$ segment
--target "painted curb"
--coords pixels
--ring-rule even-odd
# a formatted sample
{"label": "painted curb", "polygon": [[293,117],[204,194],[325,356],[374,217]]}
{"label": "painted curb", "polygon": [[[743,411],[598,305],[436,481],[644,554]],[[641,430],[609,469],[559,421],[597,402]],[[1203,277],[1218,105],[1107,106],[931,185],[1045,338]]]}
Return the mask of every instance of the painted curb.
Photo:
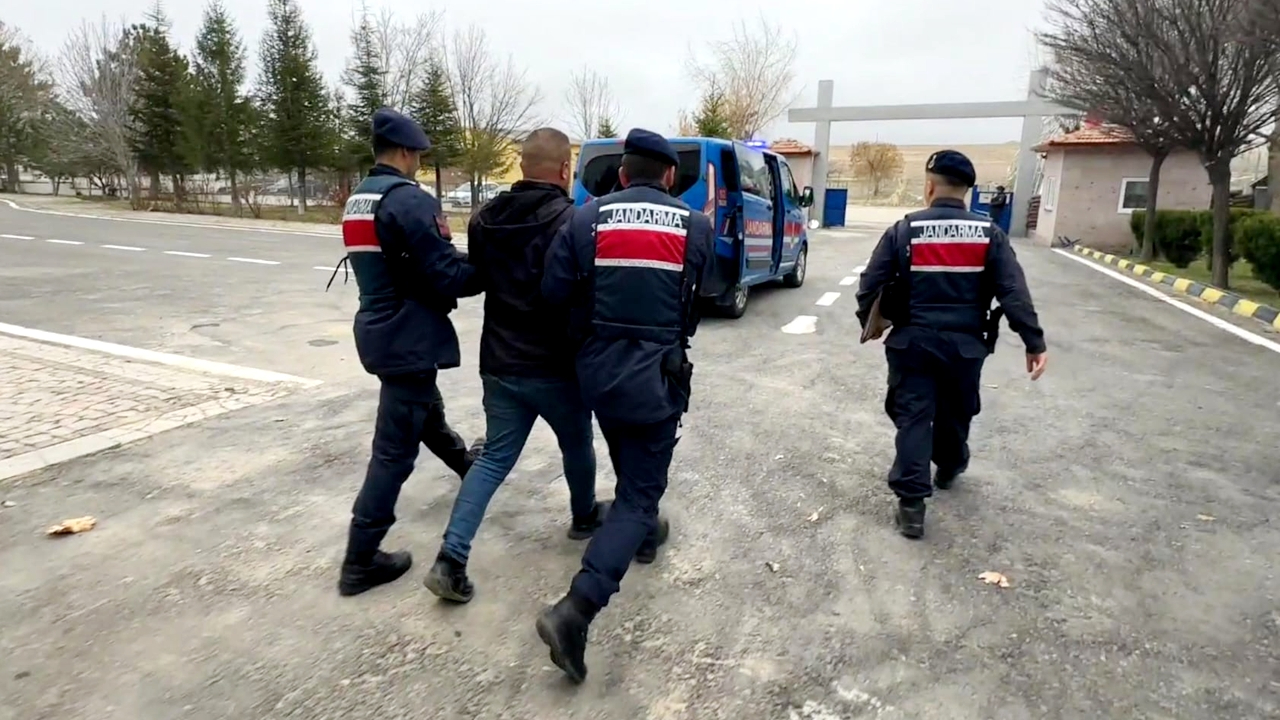
{"label": "painted curb", "polygon": [[1144,265],[1084,247],[1077,244],[1072,247],[1075,252],[1117,267],[1130,273],[1167,286],[1179,293],[1231,310],[1234,314],[1264,322],[1280,331],[1280,310],[1248,300],[1232,293],[1207,285],[1161,272]]}

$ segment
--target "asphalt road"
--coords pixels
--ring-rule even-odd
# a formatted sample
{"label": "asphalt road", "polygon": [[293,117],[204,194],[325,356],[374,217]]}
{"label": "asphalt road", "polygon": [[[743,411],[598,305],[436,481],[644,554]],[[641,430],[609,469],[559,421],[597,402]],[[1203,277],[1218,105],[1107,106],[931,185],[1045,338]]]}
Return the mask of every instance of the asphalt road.
{"label": "asphalt road", "polygon": [[[1041,383],[1026,380],[1021,349],[1009,332],[987,365],[970,472],[958,488],[932,501],[928,537],[914,544],[895,535],[883,477],[892,453],[891,427],[882,411],[885,365],[880,347],[859,345],[850,278],[874,245],[874,233],[817,236],[804,288],[761,290],[741,321],[708,320],[694,339],[695,389],[664,505],[676,529],[658,564],[635,569],[593,628],[587,685],[571,689],[551,666],[531,624],[539,608],[565,590],[582,547],[563,538],[568,504],[553,436],[541,425],[481,530],[471,564],[478,598],[462,609],[440,606],[419,584],[446,522],[457,480],[428,455],[405,488],[391,542],[414,550],[419,565],[399,583],[353,600],[333,591],[351,501],[363,474],[376,399],[375,384],[359,370],[349,336],[355,286],[322,289],[341,248],[329,239],[25,215],[0,207],[0,233],[33,239],[0,239],[0,321],[326,379],[317,388],[39,472],[0,489],[16,507],[0,511],[0,718],[411,718],[776,719],[1266,718],[1280,715],[1279,449],[1280,357],[1046,249],[1019,247],[1048,336],[1052,362]],[[475,364],[481,303],[471,299],[454,314],[464,346],[464,367],[441,376],[451,418],[467,438],[483,429]],[[54,543],[39,533],[50,521],[93,513],[102,524],[91,533]],[[781,332],[797,316],[816,317],[813,334]],[[1008,576],[1007,590],[978,581],[985,570]],[[611,495],[612,473],[601,463],[600,495]]]}

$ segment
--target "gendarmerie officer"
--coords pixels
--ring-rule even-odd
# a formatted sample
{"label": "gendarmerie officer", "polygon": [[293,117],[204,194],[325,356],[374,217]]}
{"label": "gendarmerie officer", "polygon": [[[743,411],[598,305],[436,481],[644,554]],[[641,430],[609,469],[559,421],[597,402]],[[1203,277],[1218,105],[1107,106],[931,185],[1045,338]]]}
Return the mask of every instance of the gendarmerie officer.
{"label": "gendarmerie officer", "polygon": [[409,552],[382,552],[379,546],[395,520],[394,510],[401,487],[413,470],[421,442],[456,474],[464,476],[474,461],[474,454],[446,421],[444,404],[436,384],[438,370],[460,366],[459,340],[448,316],[460,298],[479,294],[483,288],[475,270],[452,245],[448,226],[439,203],[413,180],[422,154],[431,144],[418,123],[390,109],[379,109],[372,118],[375,165],[351,195],[345,207],[342,230],[347,257],[359,285],[360,306],[354,321],[355,345],[364,368],[382,381],[370,462],[355,507],[338,589],[342,595],[354,595],[399,578],[412,566]]}
{"label": "gendarmerie officer", "polygon": [[647,130],[633,129],[626,137],[619,175],[620,190],[583,205],[551,244],[541,290],[550,303],[569,303],[581,342],[575,364],[584,401],[594,413],[607,443],[617,479],[614,503],[590,542],[567,595],[537,619],[537,632],[550,648],[551,660],[577,683],[586,677],[585,653],[588,625],[616,592],[632,560],[650,564],[670,531],[666,519],[659,516],[659,502],[665,491],[681,415],[688,410],[693,366],[685,354],[697,324],[696,301],[714,247],[711,221],[670,194],[679,158],[667,139]]}
{"label": "gendarmerie officer", "polygon": [[[889,377],[885,409],[897,428],[896,455],[887,483],[900,499],[895,521],[904,537],[919,538],[924,534],[925,502],[935,486],[946,490],[967,468],[969,460],[968,438],[971,420],[980,410],[980,374],[985,357],[993,351],[1001,315],[1026,344],[1026,367],[1034,381],[1044,372],[1047,357],[1044,338],[1025,278],[1006,234],[987,217],[966,211],[964,198],[977,179],[971,161],[958,151],[945,150],[931,155],[926,166],[926,209],[908,215],[885,232],[861,276],[857,297],[861,322],[866,325],[876,298],[880,297],[882,315],[894,325],[885,342]],[[930,461],[937,465],[937,474],[930,483]],[[998,300],[1000,308],[991,311],[992,299]]]}

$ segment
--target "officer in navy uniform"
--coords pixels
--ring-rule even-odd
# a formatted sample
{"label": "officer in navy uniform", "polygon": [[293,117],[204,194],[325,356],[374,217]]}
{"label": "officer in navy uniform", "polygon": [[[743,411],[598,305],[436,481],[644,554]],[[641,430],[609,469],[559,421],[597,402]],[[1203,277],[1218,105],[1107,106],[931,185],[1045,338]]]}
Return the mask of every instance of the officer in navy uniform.
{"label": "officer in navy uniform", "polygon": [[539,616],[536,625],[540,638],[549,645],[552,661],[577,683],[586,677],[585,653],[588,625],[616,592],[632,560],[651,564],[670,531],[666,519],[659,516],[659,503],[665,490],[681,417],[688,408],[693,367],[685,353],[697,326],[696,301],[711,259],[714,238],[711,220],[671,195],[679,157],[665,137],[636,128],[626,136],[619,174],[621,189],[581,206],[550,245],[541,289],[548,302],[569,304],[579,345],[575,364],[583,399],[594,412],[607,443],[617,479],[614,503],[590,542],[567,596]]}
{"label": "officer in navy uniform", "polygon": [[414,180],[422,154],[431,144],[419,124],[392,109],[378,109],[372,119],[375,165],[351,195],[345,207],[342,229],[347,258],[359,285],[360,305],[354,320],[355,345],[365,370],[379,377],[381,388],[370,461],[365,480],[354,505],[348,544],[339,582],[340,595],[355,595],[399,578],[412,566],[409,552],[383,552],[379,546],[395,520],[394,509],[403,483],[413,470],[421,442],[461,478],[473,464],[478,446],[470,450],[446,421],[444,404],[436,384],[438,370],[460,366],[459,340],[449,317],[459,298],[480,294],[481,280],[464,255],[454,248],[441,205]]}
{"label": "officer in navy uniform", "polygon": [[[900,500],[895,520],[902,535],[916,539],[924,535],[925,501],[935,487],[947,490],[967,468],[970,459],[968,441],[971,419],[980,412],[980,374],[985,357],[994,350],[1000,317],[1007,316],[1011,329],[1020,335],[1026,349],[1026,368],[1035,381],[1046,369],[1046,345],[1026,282],[1008,237],[989,217],[966,211],[964,199],[977,180],[971,160],[958,152],[946,149],[929,157],[926,167],[926,209],[908,215],[885,232],[861,276],[857,295],[859,318],[865,328],[878,297],[882,316],[894,326],[885,342],[889,376],[885,409],[897,428],[896,455],[887,483]],[[930,461],[937,465],[937,474],[930,483]],[[991,310],[993,298],[1000,306]]]}

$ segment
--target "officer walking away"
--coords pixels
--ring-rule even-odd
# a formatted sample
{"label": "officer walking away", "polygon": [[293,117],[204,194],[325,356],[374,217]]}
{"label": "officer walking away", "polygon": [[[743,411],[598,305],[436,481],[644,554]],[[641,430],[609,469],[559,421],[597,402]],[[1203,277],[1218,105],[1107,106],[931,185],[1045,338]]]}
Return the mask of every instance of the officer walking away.
{"label": "officer walking away", "polygon": [[1004,212],[1008,204],[1008,197],[1005,186],[998,185],[995,192],[988,203],[990,218],[1000,227],[1003,219]]}
{"label": "officer walking away", "polygon": [[[896,455],[887,483],[900,500],[895,522],[903,536],[916,539],[924,535],[925,501],[935,487],[947,490],[967,468],[970,457],[967,443],[971,421],[980,409],[980,374],[985,357],[993,351],[1000,318],[1006,314],[1011,328],[1021,336],[1026,348],[1026,366],[1032,380],[1040,378],[1046,367],[1046,345],[1025,279],[1007,235],[987,217],[965,210],[964,198],[976,179],[971,161],[958,151],[945,150],[931,155],[926,166],[926,209],[906,216],[885,232],[861,276],[858,294],[859,318],[865,327],[879,298],[882,316],[894,326],[885,342],[889,373],[885,410],[896,426]],[[932,485],[929,478],[931,460],[938,467]],[[992,299],[999,301],[999,309],[991,310]]]}
{"label": "officer walking away", "polygon": [[604,508],[595,501],[596,464],[591,411],[584,405],[574,374],[574,352],[570,342],[567,313],[542,299],[541,282],[545,256],[554,236],[573,214],[573,203],[568,194],[572,169],[570,140],[562,131],[547,127],[533,131],[522,143],[520,166],[524,178],[486,204],[472,220],[467,233],[469,261],[476,267],[485,288],[484,322],[480,346],[480,366],[487,430],[484,452],[466,476],[456,498],[440,552],[424,584],[439,598],[455,602],[469,602],[475,591],[465,572],[470,549],[490,501],[515,465],[539,416],[544,419],[555,434],[562,452],[565,479],[569,487],[572,522],[568,532],[570,539],[583,540],[594,534]]}
{"label": "officer walking away", "polygon": [[665,491],[681,416],[688,408],[693,367],[685,353],[697,326],[696,301],[714,247],[710,220],[670,194],[679,158],[667,139],[647,130],[634,129],[626,136],[619,174],[621,189],[578,208],[568,226],[558,234],[548,255],[542,289],[547,301],[570,304],[574,328],[582,339],[576,357],[577,376],[586,405],[595,413],[608,447],[617,479],[614,502],[589,543],[567,596],[539,616],[536,626],[540,638],[550,647],[551,660],[576,683],[586,677],[585,653],[588,625],[616,592],[632,560],[650,564],[670,532],[667,520],[659,517],[659,503]]}
{"label": "officer walking away", "polygon": [[354,322],[355,344],[364,369],[380,378],[381,387],[372,447],[366,478],[353,507],[353,517],[339,584],[340,595],[351,596],[395,580],[412,566],[409,552],[383,552],[378,548],[395,520],[394,509],[403,483],[411,475],[421,442],[459,476],[466,476],[475,455],[446,421],[444,404],[436,384],[438,370],[460,366],[459,340],[448,315],[457,305],[457,299],[478,294],[483,288],[475,270],[452,245],[447,223],[437,201],[413,180],[429,141],[417,122],[386,108],[378,110],[372,119],[375,166],[353,192],[345,207],[342,229],[347,258],[358,282],[360,303]]}

